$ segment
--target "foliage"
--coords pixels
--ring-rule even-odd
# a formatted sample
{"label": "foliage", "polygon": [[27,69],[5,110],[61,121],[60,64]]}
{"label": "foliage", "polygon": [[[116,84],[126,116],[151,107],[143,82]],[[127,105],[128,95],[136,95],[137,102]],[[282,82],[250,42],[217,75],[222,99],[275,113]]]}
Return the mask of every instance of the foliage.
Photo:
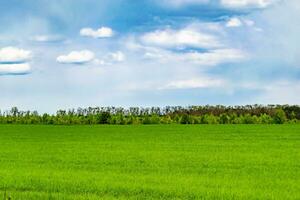
{"label": "foliage", "polygon": [[39,112],[21,111],[15,107],[8,111],[0,112],[0,124],[32,124],[77,125],[100,124],[126,125],[151,124],[270,124],[299,123],[300,119],[300,106],[278,105],[271,105],[267,106],[255,105],[249,105],[247,106],[232,106],[228,107],[224,106],[210,106],[170,107],[170,106],[163,108],[156,107],[148,108],[143,108],[133,107],[128,109],[111,107],[82,108],[67,110],[59,110],[55,115],[45,114],[39,115]]}
{"label": "foliage", "polygon": [[285,112],[281,109],[277,109],[279,110],[276,110],[274,118],[274,122],[277,124],[282,124],[286,123],[287,119]]}

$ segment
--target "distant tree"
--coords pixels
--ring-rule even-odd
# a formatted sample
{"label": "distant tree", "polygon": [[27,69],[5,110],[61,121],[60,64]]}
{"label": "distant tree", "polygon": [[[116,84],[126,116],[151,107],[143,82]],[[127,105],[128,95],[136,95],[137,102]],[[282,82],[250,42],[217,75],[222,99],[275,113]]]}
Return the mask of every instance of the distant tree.
{"label": "distant tree", "polygon": [[146,115],[147,116],[143,116],[142,124],[148,125],[152,123],[151,120],[150,116]]}
{"label": "distant tree", "polygon": [[230,122],[230,116],[224,113],[220,115],[219,122],[222,124],[229,124]]}
{"label": "distant tree", "polygon": [[[150,124],[159,124],[160,122],[160,118],[158,114],[153,114],[150,118]],[[155,112],[158,112],[158,110],[155,110]]]}
{"label": "distant tree", "polygon": [[210,106],[196,106],[182,107],[178,106],[172,107],[170,106],[163,108],[154,107],[150,108],[141,108],[133,107],[128,109],[113,107],[95,107],[73,109],[67,110],[60,110],[54,115],[45,114],[41,115],[37,112],[21,111],[16,107],[14,107],[8,111],[0,112],[0,124],[52,124],[56,125],[95,124],[117,124],[121,125],[128,124],[172,124],[170,123],[184,124],[265,124],[300,123],[300,106],[278,105],[270,105],[266,106],[258,105],[236,106]]}
{"label": "distant tree", "polygon": [[260,115],[259,119],[262,124],[272,124],[274,120],[273,119],[270,115],[266,114],[261,114],[263,115]]}
{"label": "distant tree", "polygon": [[243,121],[243,124],[255,124],[255,120],[251,115],[247,113],[247,114],[242,117]]}
{"label": "distant tree", "polygon": [[169,124],[173,123],[172,118],[168,115],[161,117],[160,122],[162,124]]}
{"label": "distant tree", "polygon": [[207,114],[203,116],[201,122],[204,124],[218,124],[219,122],[218,118],[215,116],[211,114]]}
{"label": "distant tree", "polygon": [[189,115],[185,113],[185,114],[182,115],[180,120],[180,124],[192,124],[192,120],[191,120]]}
{"label": "distant tree", "polygon": [[111,114],[108,112],[101,112],[101,113],[96,115],[97,117],[97,122],[100,124],[108,124],[111,118]]}
{"label": "distant tree", "polygon": [[111,123],[109,124],[124,125],[126,124],[126,120],[123,114],[121,113],[114,115],[110,118],[109,122]]}
{"label": "distant tree", "polygon": [[275,113],[274,120],[275,123],[278,124],[283,124],[287,122],[287,118],[285,112],[281,109],[277,109]]}

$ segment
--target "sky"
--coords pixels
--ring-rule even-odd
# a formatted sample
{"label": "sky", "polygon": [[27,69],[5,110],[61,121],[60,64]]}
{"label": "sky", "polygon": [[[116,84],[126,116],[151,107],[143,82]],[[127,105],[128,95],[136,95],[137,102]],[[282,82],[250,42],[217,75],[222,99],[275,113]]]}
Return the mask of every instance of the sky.
{"label": "sky", "polygon": [[94,106],[175,106],[203,105],[288,104],[300,104],[300,2],[296,0],[100,0],[0,0],[0,109],[5,110],[15,106],[25,110],[34,110],[53,113],[59,109],[63,109]]}

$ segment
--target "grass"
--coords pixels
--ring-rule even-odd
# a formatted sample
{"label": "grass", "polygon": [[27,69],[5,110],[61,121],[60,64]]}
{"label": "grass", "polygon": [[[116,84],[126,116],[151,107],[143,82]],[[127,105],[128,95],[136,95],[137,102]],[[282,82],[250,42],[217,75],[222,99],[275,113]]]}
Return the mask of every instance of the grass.
{"label": "grass", "polygon": [[189,126],[171,125],[145,126],[35,126],[10,125],[0,125],[0,199],[22,200],[65,199],[75,200],[102,199],[236,199],[300,199],[300,125],[231,125],[227,126],[215,125],[208,126],[202,125]]}

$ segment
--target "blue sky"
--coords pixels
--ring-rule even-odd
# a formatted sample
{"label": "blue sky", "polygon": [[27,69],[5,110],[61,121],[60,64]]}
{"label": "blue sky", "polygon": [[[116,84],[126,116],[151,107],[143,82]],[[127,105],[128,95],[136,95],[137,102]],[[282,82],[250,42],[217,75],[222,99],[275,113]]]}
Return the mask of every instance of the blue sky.
{"label": "blue sky", "polygon": [[13,106],[43,112],[53,112],[58,109],[62,109],[92,106],[148,106],[222,104],[228,105],[245,104],[300,104],[300,38],[300,3],[296,0],[128,0],[51,0],[2,0],[0,4],[0,22],[2,26],[0,30],[0,109],[5,110]]}

